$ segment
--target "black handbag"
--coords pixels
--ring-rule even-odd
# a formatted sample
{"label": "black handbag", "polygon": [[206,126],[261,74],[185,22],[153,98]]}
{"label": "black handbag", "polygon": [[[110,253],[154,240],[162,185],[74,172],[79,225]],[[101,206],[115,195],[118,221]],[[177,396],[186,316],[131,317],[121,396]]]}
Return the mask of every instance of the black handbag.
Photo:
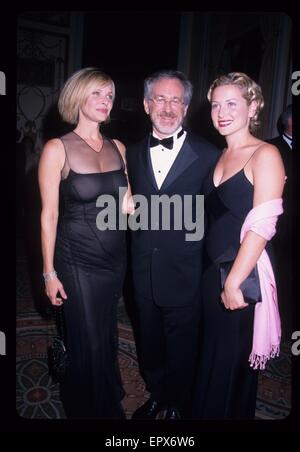
{"label": "black handbag", "polygon": [[[245,302],[250,304],[254,304],[262,301],[260,286],[259,276],[257,268],[257,265],[256,265],[245,280],[244,280],[240,286],[240,288],[243,294]],[[225,281],[232,267],[234,260],[230,261],[224,262],[219,263],[221,286],[222,290],[224,287]]]}
{"label": "black handbag", "polygon": [[57,335],[53,337],[52,344],[48,349],[48,362],[49,374],[55,382],[61,381],[65,374],[68,364],[68,359],[67,350],[65,344],[65,331],[63,315],[63,310],[62,306],[60,307],[54,307],[54,311],[55,319],[57,330]]}

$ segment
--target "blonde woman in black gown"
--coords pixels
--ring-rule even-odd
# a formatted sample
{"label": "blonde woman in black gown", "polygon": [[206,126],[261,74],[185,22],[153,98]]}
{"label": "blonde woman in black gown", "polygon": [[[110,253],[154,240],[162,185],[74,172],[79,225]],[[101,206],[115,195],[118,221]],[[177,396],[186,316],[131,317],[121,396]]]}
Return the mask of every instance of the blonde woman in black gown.
{"label": "blonde woman in black gown", "polygon": [[[41,227],[45,290],[54,307],[63,303],[66,328],[66,336],[69,364],[61,388],[62,399],[67,417],[76,418],[124,418],[124,413],[120,403],[124,395],[117,360],[117,303],[121,294],[126,262],[125,231],[116,229],[99,230],[95,221],[102,208],[95,206],[98,195],[110,195],[119,206],[119,188],[123,187],[125,195],[120,201],[123,206],[123,213],[129,213],[127,182],[124,156],[125,148],[121,142],[107,138],[99,131],[99,125],[107,120],[113,105],[115,94],[114,84],[110,77],[96,68],[85,68],[72,75],[65,84],[60,95],[58,106],[63,120],[75,126],[74,130],[61,137],[48,141],[44,146],[39,165],[39,180],[42,202]],[[116,224],[118,225],[118,210]]]}
{"label": "blonde woman in black gown", "polygon": [[[258,116],[263,104],[263,98],[260,87],[244,73],[230,73],[215,80],[209,89],[208,98],[211,104],[211,115],[214,126],[226,140],[227,146],[208,178],[206,188],[205,206],[208,216],[208,226],[205,237],[206,263],[202,284],[203,296],[203,314],[202,318],[200,362],[193,401],[193,418],[198,419],[249,419],[254,417],[257,387],[258,370],[250,366],[249,359],[252,346],[255,305],[246,303],[240,288],[241,283],[245,280],[257,262],[265,248],[272,262],[270,243],[260,234],[249,229],[240,245],[241,228],[249,211],[273,201],[280,203],[285,179],[284,169],[278,148],[255,137],[252,133],[258,125]],[[225,281],[224,290],[221,289],[219,262],[235,261]],[[264,329],[269,326],[266,321]]]}

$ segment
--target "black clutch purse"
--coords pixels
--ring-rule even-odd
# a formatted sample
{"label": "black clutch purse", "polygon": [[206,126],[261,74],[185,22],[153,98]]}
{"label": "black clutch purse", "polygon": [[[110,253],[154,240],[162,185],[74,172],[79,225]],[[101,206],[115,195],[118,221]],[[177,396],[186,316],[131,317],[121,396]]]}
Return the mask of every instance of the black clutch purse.
{"label": "black clutch purse", "polygon": [[[254,304],[262,300],[261,294],[259,277],[258,273],[257,266],[255,266],[247,278],[243,282],[240,286],[240,288],[243,294],[245,302],[250,304]],[[219,263],[220,274],[221,282],[221,288],[224,288],[225,281],[230,271],[234,261],[223,262]]]}
{"label": "black clutch purse", "polygon": [[60,382],[65,375],[68,364],[68,359],[67,350],[65,344],[64,323],[63,316],[62,307],[55,307],[55,318],[57,330],[57,335],[53,337],[52,344],[48,349],[48,364],[49,374],[55,382]]}

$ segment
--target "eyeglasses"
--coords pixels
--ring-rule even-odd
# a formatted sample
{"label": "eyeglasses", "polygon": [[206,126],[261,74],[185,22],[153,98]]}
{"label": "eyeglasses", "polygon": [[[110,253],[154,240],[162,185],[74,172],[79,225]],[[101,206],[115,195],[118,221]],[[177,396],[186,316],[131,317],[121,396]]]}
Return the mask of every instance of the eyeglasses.
{"label": "eyeglasses", "polygon": [[158,106],[161,107],[166,105],[168,102],[171,106],[172,107],[177,108],[185,103],[184,102],[182,99],[176,97],[172,99],[168,100],[163,96],[155,96],[155,97],[148,99],[153,102]]}

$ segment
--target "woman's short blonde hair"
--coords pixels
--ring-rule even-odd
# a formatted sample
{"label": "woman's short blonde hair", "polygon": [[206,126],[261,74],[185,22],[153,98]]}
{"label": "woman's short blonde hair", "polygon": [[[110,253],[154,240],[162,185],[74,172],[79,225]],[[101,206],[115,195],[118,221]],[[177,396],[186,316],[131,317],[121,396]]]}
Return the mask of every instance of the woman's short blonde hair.
{"label": "woman's short blonde hair", "polygon": [[58,105],[59,112],[63,120],[71,124],[77,124],[79,119],[79,107],[83,105],[86,99],[89,88],[96,83],[103,87],[108,84],[112,85],[113,101],[115,96],[115,86],[113,80],[106,74],[97,68],[93,67],[87,67],[76,72],[66,81],[59,96]]}
{"label": "woman's short blonde hair", "polygon": [[258,118],[261,111],[264,105],[264,101],[261,89],[259,85],[255,82],[247,75],[243,73],[239,72],[232,72],[225,75],[218,77],[211,85],[208,91],[207,97],[210,103],[211,102],[212,94],[215,88],[219,86],[226,85],[233,85],[238,87],[242,90],[242,95],[245,99],[249,106],[254,100],[257,104],[256,111],[253,117],[250,118],[249,129],[251,133],[255,132],[260,126],[260,122]]}

